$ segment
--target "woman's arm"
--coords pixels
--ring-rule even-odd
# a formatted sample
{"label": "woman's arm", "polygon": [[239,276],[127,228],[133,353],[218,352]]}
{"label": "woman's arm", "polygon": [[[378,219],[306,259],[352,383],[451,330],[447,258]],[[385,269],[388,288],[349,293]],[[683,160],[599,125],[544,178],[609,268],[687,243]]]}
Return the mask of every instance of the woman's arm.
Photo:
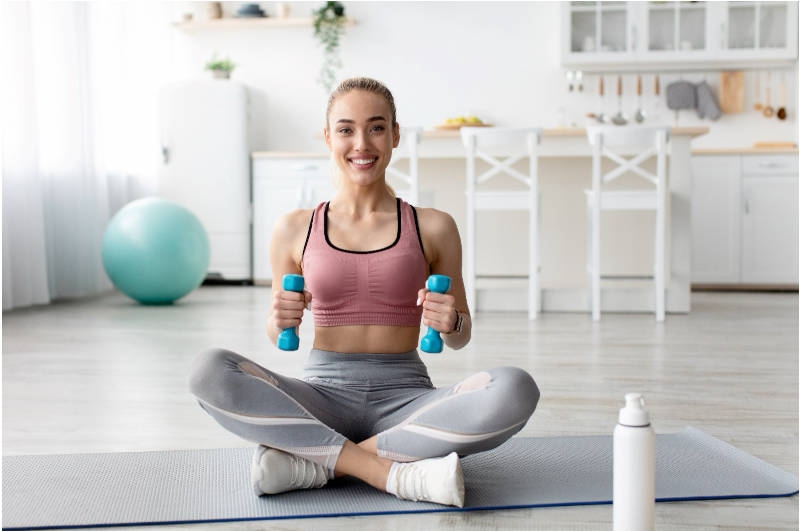
{"label": "woman's arm", "polygon": [[272,272],[272,300],[267,321],[267,333],[272,343],[276,344],[278,336],[283,329],[297,327],[302,321],[304,311],[311,300],[311,294],[307,291],[300,293],[282,290],[282,279],[285,274],[301,274],[302,250],[311,216],[312,210],[296,210],[280,217],[273,228],[270,245],[270,260]]}
{"label": "woman's arm", "polygon": [[[445,344],[452,349],[460,349],[471,340],[471,321],[462,274],[462,246],[457,226],[451,215],[435,209],[417,208],[418,218],[425,255],[431,269],[431,273],[445,275],[451,278],[450,290],[445,294],[432,293],[427,290],[420,290],[419,299],[423,307],[423,325],[430,326],[442,333]],[[462,322],[459,331],[458,322],[460,318]]]}

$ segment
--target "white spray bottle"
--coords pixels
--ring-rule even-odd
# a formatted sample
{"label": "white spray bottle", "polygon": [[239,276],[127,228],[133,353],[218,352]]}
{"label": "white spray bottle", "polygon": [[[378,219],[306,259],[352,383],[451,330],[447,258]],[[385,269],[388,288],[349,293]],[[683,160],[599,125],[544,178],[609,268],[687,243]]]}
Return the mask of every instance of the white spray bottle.
{"label": "white spray bottle", "polygon": [[655,496],[655,436],[650,421],[649,413],[644,409],[644,399],[640,393],[629,393],[625,395],[626,406],[620,410],[618,422],[614,430],[613,443],[613,531],[650,531],[654,530]]}

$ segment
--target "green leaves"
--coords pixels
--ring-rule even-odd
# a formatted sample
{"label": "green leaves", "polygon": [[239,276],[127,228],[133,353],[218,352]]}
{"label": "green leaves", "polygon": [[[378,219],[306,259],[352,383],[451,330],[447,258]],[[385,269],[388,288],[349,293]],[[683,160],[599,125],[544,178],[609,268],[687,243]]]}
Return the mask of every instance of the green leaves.
{"label": "green leaves", "polygon": [[338,53],[341,36],[344,34],[345,28],[344,6],[340,2],[328,1],[320,8],[313,11],[313,19],[314,37],[318,39],[323,49],[323,61],[317,81],[327,92],[331,91],[336,79],[336,70],[342,67],[342,62]]}
{"label": "green leaves", "polygon": [[211,60],[205,63],[205,70],[216,71],[222,71],[230,73],[234,70],[237,65],[230,60],[230,58],[218,59],[215,53]]}

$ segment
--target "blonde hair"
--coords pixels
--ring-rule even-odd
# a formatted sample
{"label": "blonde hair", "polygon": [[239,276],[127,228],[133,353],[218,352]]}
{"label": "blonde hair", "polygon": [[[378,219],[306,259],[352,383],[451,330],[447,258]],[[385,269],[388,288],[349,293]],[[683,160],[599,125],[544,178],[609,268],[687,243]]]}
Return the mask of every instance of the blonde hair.
{"label": "blonde hair", "polygon": [[374,79],[366,77],[354,77],[343,80],[331,94],[330,93],[326,110],[326,127],[328,124],[329,118],[332,107],[338,97],[348,93],[354,90],[360,90],[376,94],[384,98],[390,108],[391,114],[391,124],[393,128],[397,124],[396,115],[396,109],[393,96],[390,90],[382,83]]}
{"label": "blonde hair", "polygon": [[[341,96],[355,90],[360,90],[381,96],[386,102],[390,109],[392,130],[397,125],[396,112],[396,108],[393,96],[390,90],[382,83],[374,79],[367,77],[352,77],[344,80],[333,90],[329,97],[327,105],[325,118],[326,128],[328,128],[331,110],[336,100]],[[396,197],[396,193],[387,181],[386,188],[392,197]],[[338,189],[338,176],[333,172],[332,178],[334,186]]]}

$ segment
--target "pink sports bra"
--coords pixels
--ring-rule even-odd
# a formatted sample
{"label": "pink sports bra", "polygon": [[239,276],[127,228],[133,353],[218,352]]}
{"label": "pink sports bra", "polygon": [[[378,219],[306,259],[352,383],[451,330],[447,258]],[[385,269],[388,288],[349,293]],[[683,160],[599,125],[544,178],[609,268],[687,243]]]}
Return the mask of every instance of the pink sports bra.
{"label": "pink sports bra", "polygon": [[328,203],[320,203],[313,212],[303,253],[302,266],[306,287],[312,294],[311,308],[316,326],[376,325],[399,326],[420,326],[422,308],[416,304],[418,290],[424,287],[429,268],[424,255],[415,209],[409,204],[397,197],[398,232],[395,241],[387,247],[372,251],[351,251],[338,248],[331,243],[327,234],[327,219]]}

